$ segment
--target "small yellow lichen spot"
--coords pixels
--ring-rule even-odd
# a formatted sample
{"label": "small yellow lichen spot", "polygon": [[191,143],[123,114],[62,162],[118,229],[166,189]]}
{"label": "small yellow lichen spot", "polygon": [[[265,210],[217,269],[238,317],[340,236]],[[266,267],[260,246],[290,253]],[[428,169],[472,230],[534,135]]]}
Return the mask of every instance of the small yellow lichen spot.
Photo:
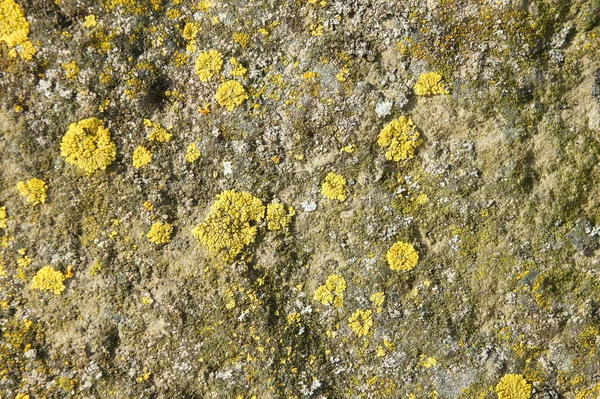
{"label": "small yellow lichen spot", "polygon": [[213,4],[212,0],[201,0],[198,5],[198,10],[205,12],[207,12],[212,8]]}
{"label": "small yellow lichen spot", "polygon": [[352,144],[345,146],[340,149],[341,152],[346,152],[344,153],[352,154],[354,153],[356,149],[355,148]]}
{"label": "small yellow lichen spot", "polygon": [[507,374],[501,378],[495,389],[499,399],[529,399],[531,394],[532,388],[522,375],[518,374]]}
{"label": "small yellow lichen spot", "polygon": [[72,61],[68,63],[63,63],[62,66],[65,70],[66,76],[69,79],[75,79],[79,76],[80,68],[77,64],[75,60]]}
{"label": "small yellow lichen spot", "polygon": [[236,81],[232,80],[229,80],[225,82],[218,88],[215,96],[218,103],[222,106],[226,108],[230,111],[233,111],[236,106],[240,106],[248,97],[243,85]]}
{"label": "small yellow lichen spot", "polygon": [[41,203],[45,203],[47,196],[47,185],[42,179],[33,178],[27,181],[19,181],[17,184],[17,188],[22,196],[26,198],[27,202],[31,203],[34,205]]}
{"label": "small yellow lichen spot", "polygon": [[105,170],[116,158],[116,145],[111,140],[110,131],[104,127],[101,121],[96,118],[88,118],[75,123],[71,123],[61,142],[61,154],[69,164],[77,166],[89,175],[97,170]]}
{"label": "small yellow lichen spot", "polygon": [[324,25],[322,24],[313,24],[315,23],[311,24],[309,30],[311,35],[314,36],[323,36],[324,32]]}
{"label": "small yellow lichen spot", "polygon": [[247,70],[235,57],[231,57],[230,59],[230,63],[232,67],[230,74],[235,77],[242,77],[246,75],[247,71]]}
{"label": "small yellow lichen spot", "polygon": [[6,209],[6,206],[2,206],[1,208],[0,206],[0,229],[5,229],[7,228],[7,224],[8,216]]}
{"label": "small yellow lichen spot", "polygon": [[235,33],[234,32],[233,37],[234,42],[241,46],[242,48],[246,48],[247,47],[249,43],[250,37],[248,34],[244,33]]}
{"label": "small yellow lichen spot", "polygon": [[15,396],[15,399],[30,399],[30,398],[29,394],[20,393]]}
{"label": "small yellow lichen spot", "polygon": [[294,215],[296,213],[294,208],[290,206],[286,212],[285,204],[277,203],[272,203],[267,205],[267,223],[268,229],[274,231],[285,230],[290,224]]}
{"label": "small yellow lichen spot", "polygon": [[148,305],[152,304],[153,300],[149,296],[145,295],[143,296],[142,297],[142,302],[144,305]]}
{"label": "small yellow lichen spot", "polygon": [[64,280],[66,279],[65,275],[61,272],[56,270],[51,266],[45,266],[36,273],[31,282],[30,288],[37,290],[48,290],[53,292],[58,295],[65,289]]}
{"label": "small yellow lichen spot", "polygon": [[349,76],[349,69],[347,65],[344,65],[339,71],[336,75],[336,79],[341,82],[346,82]]}
{"label": "small yellow lichen spot", "polygon": [[173,228],[171,224],[166,223],[160,222],[155,222],[152,226],[150,230],[147,234],[148,239],[155,244],[165,244],[170,242]]}
{"label": "small yellow lichen spot", "polygon": [[183,32],[183,36],[186,40],[190,41],[195,39],[199,32],[201,26],[199,22],[187,22],[184,27]]}
{"label": "small yellow lichen spot", "polygon": [[148,139],[152,141],[163,142],[168,142],[172,139],[172,134],[166,129],[159,124],[152,121],[148,119],[144,119],[143,122],[144,126],[152,128],[152,132],[148,135]]}
{"label": "small yellow lichen spot", "polygon": [[314,300],[320,302],[324,305],[328,305],[332,303],[336,307],[340,308],[343,307],[344,301],[344,293],[346,289],[346,281],[341,275],[333,274],[327,277],[326,282],[315,290],[314,296]]}
{"label": "small yellow lichen spot", "polygon": [[372,294],[369,299],[374,307],[376,307],[376,312],[379,313],[382,311],[382,306],[385,300],[385,294],[382,292],[377,292],[373,294]]}
{"label": "small yellow lichen spot", "polygon": [[308,81],[310,81],[320,76],[320,74],[316,72],[312,71],[307,71],[303,73],[303,78]]}
{"label": "small yellow lichen spot", "polygon": [[224,261],[233,261],[242,251],[248,245],[254,242],[258,229],[257,224],[263,220],[265,212],[265,207],[260,199],[247,192],[239,192],[235,190],[227,190],[217,196],[217,200],[211,207],[210,212],[204,221],[192,231],[193,236],[213,253],[218,254]]}
{"label": "small yellow lichen spot", "polygon": [[415,93],[420,96],[424,96],[442,94],[449,94],[448,90],[442,81],[442,75],[436,72],[430,72],[428,73],[424,73],[420,75],[418,80],[414,87]]}
{"label": "small yellow lichen spot", "polygon": [[202,155],[200,150],[197,147],[195,143],[190,143],[187,147],[185,157],[187,161],[187,162],[192,163],[199,159]]}
{"label": "small yellow lichen spot", "polygon": [[219,73],[223,65],[223,58],[222,54],[218,50],[210,49],[199,54],[195,64],[195,70],[201,81],[206,82],[210,80],[214,76]]}
{"label": "small yellow lichen spot", "polygon": [[419,256],[412,244],[399,241],[394,243],[387,253],[386,258],[389,265],[392,270],[410,271],[417,265]]}
{"label": "small yellow lichen spot", "polygon": [[405,116],[402,116],[398,119],[393,120],[389,123],[380,131],[377,143],[379,146],[387,148],[385,155],[388,160],[399,161],[409,159],[413,157],[416,148],[421,144],[420,135],[416,129],[411,119]]}
{"label": "small yellow lichen spot", "polygon": [[177,9],[169,9],[166,14],[169,19],[173,20],[179,18],[181,15],[181,11]]}
{"label": "small yellow lichen spot", "polygon": [[142,146],[138,146],[134,151],[132,159],[133,159],[133,166],[136,168],[140,168],[145,166],[149,164],[152,160],[152,154],[146,147]]}
{"label": "small yellow lichen spot", "polygon": [[301,316],[299,312],[296,311],[289,314],[288,313],[287,320],[288,324],[292,325],[295,324],[300,324],[301,318]]}
{"label": "small yellow lichen spot", "polygon": [[86,16],[83,24],[85,27],[89,29],[95,27],[97,24],[96,16],[93,14],[91,14]]}
{"label": "small yellow lichen spot", "polygon": [[352,314],[348,320],[349,325],[352,330],[359,336],[364,336],[368,334],[370,330],[373,325],[372,310],[361,310],[359,309]]}
{"label": "small yellow lichen spot", "polygon": [[346,186],[347,182],[345,178],[341,175],[331,172],[327,174],[327,175],[321,187],[321,193],[327,198],[331,200],[345,201],[347,197]]}
{"label": "small yellow lichen spot", "polygon": [[437,364],[437,359],[436,359],[433,357],[428,357],[423,354],[421,354],[420,357],[420,365],[425,368],[431,368],[436,366]]}
{"label": "small yellow lichen spot", "polygon": [[0,42],[4,42],[11,50],[11,56],[17,57],[17,48],[22,58],[30,61],[35,53],[35,49],[33,45],[28,39],[30,29],[30,25],[26,18],[20,5],[13,0],[0,0]]}

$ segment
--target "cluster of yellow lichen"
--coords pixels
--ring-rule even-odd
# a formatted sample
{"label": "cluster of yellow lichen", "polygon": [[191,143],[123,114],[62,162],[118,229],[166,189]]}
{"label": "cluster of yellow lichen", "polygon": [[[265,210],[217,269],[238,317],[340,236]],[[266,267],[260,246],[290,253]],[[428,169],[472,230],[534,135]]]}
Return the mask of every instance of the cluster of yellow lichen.
{"label": "cluster of yellow lichen", "polygon": [[212,49],[200,53],[196,60],[195,67],[196,73],[199,77],[201,81],[206,82],[213,78],[217,74],[220,72],[223,65],[223,56],[219,51]]}
{"label": "cluster of yellow lichen", "polygon": [[584,389],[580,391],[576,394],[575,399],[596,399],[600,398],[600,382],[593,387],[589,389]]}
{"label": "cluster of yellow lichen", "polygon": [[399,241],[394,243],[387,253],[386,258],[389,265],[392,270],[397,270],[408,271],[413,269],[417,265],[419,257],[418,252],[414,248],[412,244]]}
{"label": "cluster of yellow lichen", "polygon": [[7,207],[3,206],[1,207],[0,208],[0,229],[5,229],[7,226],[8,215],[7,214],[6,208]]}
{"label": "cluster of yellow lichen", "polygon": [[190,143],[187,147],[185,157],[187,161],[187,162],[192,163],[199,159],[202,155],[200,150],[198,148],[195,143]]}
{"label": "cluster of yellow lichen", "polygon": [[17,188],[22,196],[24,196],[26,200],[34,205],[41,203],[45,203],[47,196],[47,187],[46,183],[42,180],[37,178],[33,178],[27,181],[19,181],[17,184]]}
{"label": "cluster of yellow lichen", "polygon": [[419,78],[414,87],[414,90],[417,95],[423,96],[443,94],[449,94],[449,92],[442,80],[442,75],[436,72],[430,72],[428,73],[424,73],[419,76]]}
{"label": "cluster of yellow lichen", "polygon": [[384,292],[375,292],[375,293],[371,295],[369,299],[372,304],[376,309],[376,312],[379,313],[381,312],[383,308],[382,306],[385,300],[385,296]]}
{"label": "cluster of yellow lichen", "polygon": [[421,143],[420,134],[416,129],[411,119],[405,116],[402,116],[398,119],[393,120],[389,123],[380,131],[377,142],[379,146],[386,148],[385,157],[390,160],[399,161],[409,159],[413,157],[415,150]]}
{"label": "cluster of yellow lichen", "polygon": [[532,388],[522,375],[518,374],[507,374],[502,377],[495,389],[499,399],[529,399],[531,394]]}
{"label": "cluster of yellow lichen", "polygon": [[4,42],[10,48],[9,55],[14,58],[19,55],[26,60],[31,60],[36,51],[34,46],[28,38],[30,30],[30,25],[26,18],[20,5],[13,0],[0,0],[0,42]]}
{"label": "cluster of yellow lichen", "polygon": [[144,119],[143,122],[144,126],[148,127],[152,129],[149,135],[148,134],[148,139],[152,141],[163,142],[168,142],[171,140],[172,134],[166,129],[159,124],[148,119]]}
{"label": "cluster of yellow lichen", "polygon": [[327,175],[321,187],[321,191],[323,195],[327,198],[331,200],[335,200],[344,201],[347,197],[346,186],[347,182],[345,178],[341,175],[331,172],[327,174]]}
{"label": "cluster of yellow lichen", "polygon": [[351,329],[359,336],[364,336],[368,334],[373,324],[372,309],[365,310],[359,309],[352,314],[348,320],[348,323]]}
{"label": "cluster of yellow lichen", "polygon": [[235,190],[227,190],[217,196],[217,200],[211,207],[210,212],[204,221],[192,231],[194,237],[198,239],[200,243],[208,248],[213,253],[219,255],[224,261],[233,261],[247,245],[253,243],[257,234],[257,224],[263,220],[265,212],[265,207],[260,199],[247,192],[239,192]]}
{"label": "cluster of yellow lichen", "polygon": [[218,103],[222,106],[226,108],[230,111],[234,111],[235,107],[241,105],[248,97],[243,85],[235,80],[229,80],[221,84],[217,90],[215,97]]}
{"label": "cluster of yellow lichen", "polygon": [[146,166],[151,163],[152,159],[152,154],[146,147],[142,146],[138,146],[134,151],[132,158],[132,163],[135,168],[140,168]]}
{"label": "cluster of yellow lichen", "polygon": [[171,224],[158,221],[153,224],[150,230],[147,234],[147,238],[154,244],[165,244],[170,242],[173,228]]}
{"label": "cluster of yellow lichen", "polygon": [[61,272],[56,270],[51,266],[45,266],[36,273],[31,282],[30,288],[37,290],[48,290],[53,292],[58,295],[65,289],[64,281],[67,277]]}
{"label": "cluster of yellow lichen", "polygon": [[75,123],[71,123],[61,142],[61,154],[69,164],[77,166],[90,175],[97,170],[105,170],[116,158],[116,145],[111,140],[110,130],[103,126],[102,121],[96,118],[88,118]]}
{"label": "cluster of yellow lichen", "polygon": [[287,229],[296,213],[294,208],[292,206],[288,207],[287,212],[285,205],[281,203],[275,202],[267,205],[267,212],[266,216],[268,229],[274,231],[278,231]]}
{"label": "cluster of yellow lichen", "polygon": [[343,308],[344,300],[344,293],[346,289],[346,281],[341,275],[333,274],[327,277],[326,282],[315,290],[314,296],[314,300],[320,302],[324,305],[328,305],[333,303],[333,306]]}

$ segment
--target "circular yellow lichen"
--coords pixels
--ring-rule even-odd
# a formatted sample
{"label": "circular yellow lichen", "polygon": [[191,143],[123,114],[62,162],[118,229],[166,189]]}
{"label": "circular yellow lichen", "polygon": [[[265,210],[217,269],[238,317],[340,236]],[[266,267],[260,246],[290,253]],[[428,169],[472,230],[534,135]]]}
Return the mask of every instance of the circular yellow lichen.
{"label": "circular yellow lichen", "polygon": [[387,253],[386,258],[389,265],[392,270],[410,271],[417,265],[419,256],[412,244],[399,241],[394,243]]}
{"label": "circular yellow lichen", "polygon": [[229,80],[225,82],[218,88],[215,96],[218,103],[222,106],[226,108],[230,111],[233,111],[235,107],[241,105],[248,97],[248,96],[242,84],[234,80]]}
{"label": "circular yellow lichen", "polygon": [[26,18],[20,5],[13,0],[0,0],[0,42],[4,42],[11,49],[10,56],[14,57],[18,56],[15,47],[19,46],[19,53],[21,57],[27,60],[31,59],[35,53],[35,49],[33,45],[28,39],[30,29],[30,25]]}
{"label": "circular yellow lichen", "polygon": [[51,291],[55,294],[60,294],[65,288],[64,281],[67,277],[61,272],[56,270],[51,266],[45,266],[36,273],[31,282],[30,289],[41,290],[47,290]]}
{"label": "circular yellow lichen", "polygon": [[267,226],[269,230],[274,231],[285,230],[290,224],[295,213],[295,210],[292,206],[288,207],[287,212],[284,204],[275,202],[277,203],[271,203],[267,205]]}
{"label": "circular yellow lichen", "polygon": [[532,388],[522,375],[518,374],[507,374],[501,378],[500,382],[496,385],[496,392],[498,396],[498,399],[529,399],[531,394]]}
{"label": "circular yellow lichen", "polygon": [[77,166],[89,175],[97,170],[105,170],[116,158],[116,145],[111,140],[110,130],[103,126],[102,121],[96,118],[88,118],[75,123],[71,123],[61,142],[61,154],[69,164]]}
{"label": "circular yellow lichen", "polygon": [[200,53],[196,61],[195,66],[196,72],[199,77],[201,81],[205,82],[210,80],[213,76],[220,72],[223,64],[223,59],[222,55],[218,50],[211,49]]}
{"label": "circular yellow lichen", "polygon": [[42,179],[33,178],[27,181],[19,181],[17,184],[17,188],[22,196],[26,198],[27,202],[31,203],[34,205],[41,203],[45,203],[47,196],[47,185]]}
{"label": "circular yellow lichen", "polygon": [[332,303],[336,307],[340,308],[343,307],[344,299],[344,293],[346,289],[346,281],[341,275],[333,274],[327,277],[326,283],[316,288],[313,299],[325,305],[328,305]]}
{"label": "circular yellow lichen", "polygon": [[210,213],[202,223],[192,230],[192,234],[203,245],[226,261],[233,261],[242,251],[244,247],[254,242],[257,232],[257,224],[263,220],[265,212],[265,207],[260,199],[247,192],[239,192],[235,190],[227,190],[217,196],[217,201],[211,206]]}
{"label": "circular yellow lichen", "polygon": [[409,159],[414,156],[415,149],[419,146],[421,142],[419,133],[416,129],[411,119],[405,116],[402,116],[398,119],[393,120],[385,126],[380,132],[377,142],[379,146],[387,148],[385,155],[388,160],[399,161]]}
{"label": "circular yellow lichen", "polygon": [[368,334],[370,330],[373,325],[372,310],[361,310],[359,309],[352,314],[348,320],[349,325],[352,330],[359,336],[364,336]]}
{"label": "circular yellow lichen", "polygon": [[414,87],[415,94],[422,96],[434,95],[441,94],[449,94],[448,90],[442,81],[442,75],[436,72],[431,72],[427,73],[424,73],[420,75],[418,80]]}
{"label": "circular yellow lichen", "polygon": [[135,168],[140,168],[145,166],[149,164],[152,160],[152,154],[146,147],[142,146],[138,146],[134,151],[132,158],[132,163]]}
{"label": "circular yellow lichen", "polygon": [[173,228],[171,224],[165,223],[159,221],[154,223],[151,228],[149,232],[147,233],[147,237],[152,243],[157,244],[165,244],[170,242]]}
{"label": "circular yellow lichen", "polygon": [[331,200],[335,200],[344,201],[347,197],[346,186],[347,182],[345,178],[341,175],[331,172],[327,174],[327,175],[321,187],[321,191],[323,195],[327,198]]}

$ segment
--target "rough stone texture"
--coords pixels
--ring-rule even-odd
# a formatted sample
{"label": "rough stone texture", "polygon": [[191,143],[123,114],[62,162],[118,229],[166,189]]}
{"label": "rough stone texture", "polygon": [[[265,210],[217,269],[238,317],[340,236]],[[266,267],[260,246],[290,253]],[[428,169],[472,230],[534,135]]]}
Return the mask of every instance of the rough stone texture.
{"label": "rough stone texture", "polygon": [[[0,397],[69,398],[496,398],[495,387],[504,374],[521,374],[532,387],[531,398],[591,399],[600,392],[600,268],[598,242],[600,231],[600,6],[596,0],[418,0],[396,1],[370,0],[17,0],[30,24],[29,39],[37,51],[31,60],[11,56],[11,49],[0,41],[0,207],[7,207],[7,227],[0,230]],[[218,194],[231,189],[249,192],[266,205],[276,200],[297,211],[286,231],[268,231],[266,219],[256,225],[256,239],[231,263],[215,258],[190,232],[206,218]],[[116,160],[105,170],[87,174],[61,157],[60,143],[70,124],[94,116],[105,123],[117,148]],[[423,140],[411,160],[388,162],[376,139],[383,126],[402,115],[410,116]],[[418,263],[411,271],[392,271],[384,256],[396,241],[411,243],[419,253]],[[62,294],[31,289],[31,280],[46,264],[70,276]],[[313,294],[334,273],[346,281],[342,308],[321,304]],[[230,112],[214,98],[222,82],[233,79],[243,84],[249,98]],[[204,83],[194,69],[199,52],[216,48],[223,56],[223,69]],[[440,72],[451,94],[422,97],[412,91],[421,73]],[[48,183],[47,201],[33,206],[24,200],[15,186],[33,176]],[[346,177],[347,199],[331,201],[321,194],[321,183],[330,171]],[[156,246],[145,235],[157,220],[174,225],[170,242]],[[373,325],[359,337],[347,321],[357,310],[372,310]],[[151,164],[138,168],[132,166],[132,153],[140,145],[152,152]],[[152,129],[144,118],[167,129],[173,137],[165,143],[148,139]],[[192,142],[202,154],[197,161],[187,162],[185,153]],[[369,298],[378,291],[386,295],[380,311]],[[248,71],[235,76],[231,57]],[[194,21],[199,28],[194,39],[190,25]]]}

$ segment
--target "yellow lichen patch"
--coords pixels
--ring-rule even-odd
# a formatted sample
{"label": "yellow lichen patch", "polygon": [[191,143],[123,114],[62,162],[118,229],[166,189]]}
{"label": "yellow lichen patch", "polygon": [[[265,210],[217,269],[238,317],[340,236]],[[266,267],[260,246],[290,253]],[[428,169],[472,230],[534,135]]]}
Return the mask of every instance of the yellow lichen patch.
{"label": "yellow lichen patch", "polygon": [[83,23],[84,27],[88,28],[89,29],[95,27],[97,24],[96,16],[94,14],[90,14],[86,16]]}
{"label": "yellow lichen patch", "polygon": [[442,75],[436,72],[430,72],[428,73],[424,73],[420,75],[418,80],[414,87],[414,91],[417,95],[424,96],[443,94],[449,94],[449,92],[445,85],[442,81]]}
{"label": "yellow lichen patch", "polygon": [[372,310],[363,310],[359,309],[352,314],[348,320],[348,323],[351,329],[359,336],[364,336],[368,334],[370,330],[373,325]]}
{"label": "yellow lichen patch", "polygon": [[[30,29],[30,25],[26,18],[20,5],[13,0],[0,0],[0,42],[4,42],[10,49],[9,56],[16,57],[18,53],[24,60],[31,60],[35,53],[35,49],[33,45],[28,39]],[[17,49],[19,50],[17,54]]]}
{"label": "yellow lichen patch", "polygon": [[199,22],[186,22],[186,23],[183,30],[183,34],[182,34],[184,38],[185,39],[189,41],[194,40],[198,34],[200,30],[201,26]]}
{"label": "yellow lichen patch", "polygon": [[387,253],[386,258],[389,265],[392,270],[410,271],[417,265],[419,256],[412,244],[399,241],[394,243]]}
{"label": "yellow lichen patch", "polygon": [[102,121],[96,118],[88,118],[75,123],[71,123],[61,142],[61,154],[69,164],[77,166],[89,175],[97,170],[105,170],[116,158],[116,145],[111,140],[110,131],[102,125]]}
{"label": "yellow lichen patch", "polygon": [[518,374],[507,374],[502,377],[495,389],[499,399],[529,399],[531,394],[532,388],[522,375]]}
{"label": "yellow lichen patch", "polygon": [[249,43],[250,37],[248,34],[244,33],[235,33],[234,32],[233,37],[234,42],[241,46],[242,48],[246,48],[247,47]]}
{"label": "yellow lichen patch", "polygon": [[584,389],[580,391],[576,394],[575,399],[598,399],[600,396],[600,383],[599,383],[590,389]]}
{"label": "yellow lichen patch", "polygon": [[148,134],[148,139],[152,141],[163,142],[168,142],[171,140],[172,134],[166,129],[159,124],[152,121],[148,119],[144,119],[143,122],[144,126],[148,127],[152,129],[149,135]]}
{"label": "yellow lichen patch", "polygon": [[8,216],[6,209],[6,206],[2,206],[1,208],[0,206],[0,227],[1,229],[5,229],[7,228],[7,224]]}
{"label": "yellow lichen patch", "polygon": [[142,146],[138,146],[134,151],[132,158],[132,163],[135,168],[140,168],[145,166],[151,163],[152,159],[152,154],[146,147]]}
{"label": "yellow lichen patch", "polygon": [[377,142],[379,146],[387,148],[384,156],[389,160],[398,161],[409,159],[413,157],[416,148],[421,144],[420,135],[416,129],[411,119],[405,116],[402,116],[398,119],[393,120],[389,123],[380,131]]}
{"label": "yellow lichen patch", "polygon": [[75,79],[79,76],[80,69],[75,60],[72,61],[68,63],[63,63],[62,66],[65,70],[66,77],[69,79]]}
{"label": "yellow lichen patch", "polygon": [[278,203],[271,203],[267,205],[267,225],[269,230],[276,231],[283,230],[287,229],[292,220],[292,219],[296,212],[294,208],[290,206],[286,211],[284,204]]}
{"label": "yellow lichen patch", "polygon": [[185,158],[187,162],[192,163],[199,159],[202,155],[200,150],[197,147],[195,143],[190,143],[187,147],[186,151]]}
{"label": "yellow lichen patch", "polygon": [[300,324],[301,318],[301,316],[299,312],[296,311],[291,313],[287,315],[287,321],[289,325],[298,324]]}
{"label": "yellow lichen patch", "polygon": [[195,67],[196,72],[202,82],[207,82],[214,76],[219,73],[223,65],[223,58],[222,54],[218,50],[211,49],[200,53],[196,60]]}
{"label": "yellow lichen patch", "polygon": [[327,174],[327,175],[321,187],[321,193],[327,198],[331,200],[345,201],[347,197],[346,186],[347,182],[345,178],[341,175],[331,172]]}
{"label": "yellow lichen patch", "polygon": [[242,77],[246,75],[247,71],[247,70],[235,57],[231,57],[229,61],[232,67],[230,74],[235,77]]}
{"label": "yellow lichen patch", "polygon": [[173,228],[171,224],[165,223],[159,221],[154,223],[151,228],[149,232],[147,233],[147,237],[152,243],[157,244],[165,244],[170,242]]}
{"label": "yellow lichen patch", "polygon": [[326,283],[316,288],[313,299],[325,305],[328,305],[332,303],[336,307],[340,308],[343,307],[344,301],[344,293],[346,289],[346,281],[341,275],[333,274],[327,277]]}
{"label": "yellow lichen patch", "polygon": [[419,362],[422,367],[427,368],[431,368],[436,366],[438,362],[436,358],[434,357],[427,357],[426,355],[422,354],[420,356],[420,360]]}
{"label": "yellow lichen patch", "polygon": [[349,69],[347,65],[344,65],[339,71],[336,75],[336,78],[338,81],[343,83],[347,81],[349,76]]}
{"label": "yellow lichen patch", "polygon": [[33,178],[27,181],[19,181],[17,184],[17,188],[22,196],[30,203],[34,205],[41,203],[45,203],[47,196],[47,185],[42,179]]}
{"label": "yellow lichen patch", "polygon": [[263,220],[265,212],[265,207],[260,199],[247,192],[239,192],[235,190],[227,190],[217,196],[217,200],[211,207],[210,212],[204,221],[192,231],[193,236],[198,239],[201,244],[205,246],[213,253],[219,255],[224,261],[233,261],[247,245],[253,243],[257,234],[257,224]]}
{"label": "yellow lichen patch", "polygon": [[218,103],[222,106],[226,108],[230,111],[233,111],[236,106],[240,106],[248,97],[248,96],[242,84],[234,80],[228,80],[221,85],[217,90],[215,97]]}
{"label": "yellow lichen patch", "polygon": [[213,1],[211,0],[201,0],[198,5],[198,10],[205,12],[208,12],[213,6]]}
{"label": "yellow lichen patch", "polygon": [[65,289],[64,281],[67,277],[61,272],[56,270],[51,266],[45,266],[36,273],[31,282],[30,288],[37,290],[48,290],[53,292],[58,295]]}
{"label": "yellow lichen patch", "polygon": [[373,294],[372,294],[369,299],[374,307],[376,307],[376,312],[379,313],[382,311],[382,306],[385,300],[385,294],[382,292],[377,292]]}

